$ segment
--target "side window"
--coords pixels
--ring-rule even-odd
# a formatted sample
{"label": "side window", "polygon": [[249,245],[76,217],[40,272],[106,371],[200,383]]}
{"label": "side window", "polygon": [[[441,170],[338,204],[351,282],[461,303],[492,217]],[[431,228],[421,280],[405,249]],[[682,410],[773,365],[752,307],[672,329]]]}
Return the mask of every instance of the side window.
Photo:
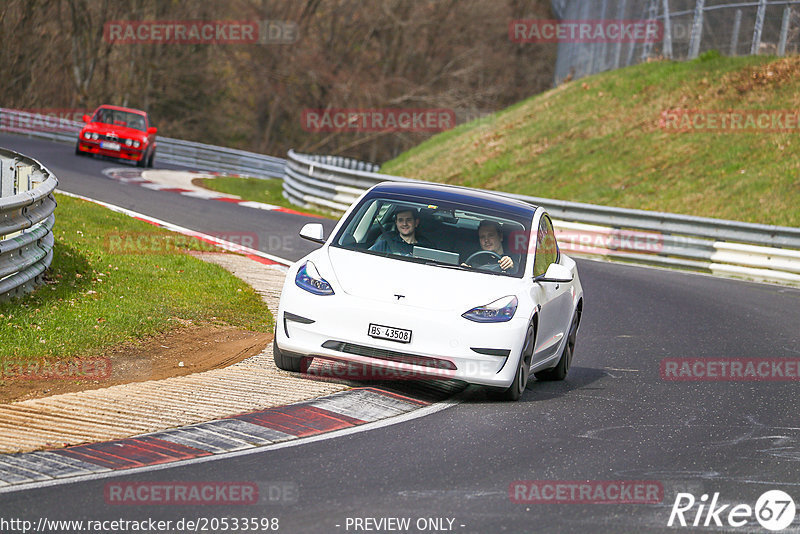
{"label": "side window", "polygon": [[551,221],[548,216],[543,216],[540,221],[537,236],[537,241],[535,254],[533,276],[543,275],[546,271],[550,264],[555,263],[558,258],[558,252],[557,243]]}

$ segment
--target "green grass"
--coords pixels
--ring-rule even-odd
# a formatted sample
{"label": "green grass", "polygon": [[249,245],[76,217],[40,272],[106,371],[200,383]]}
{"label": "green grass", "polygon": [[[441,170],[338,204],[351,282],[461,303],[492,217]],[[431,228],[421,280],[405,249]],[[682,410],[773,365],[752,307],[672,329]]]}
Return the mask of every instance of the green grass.
{"label": "green grass", "polygon": [[219,192],[238,196],[246,200],[260,202],[279,206],[326,218],[339,218],[331,213],[295,205],[282,196],[282,179],[269,179],[221,177],[219,178],[202,178],[203,187]]}
{"label": "green grass", "polygon": [[671,109],[728,110],[800,110],[800,57],[780,58],[758,56],[730,58],[708,53],[691,62],[651,62],[570,82],[492,115],[439,134],[382,166],[382,173],[548,198],[781,225],[800,226],[800,159],[795,156],[800,144],[797,133],[721,133],[668,131],[658,126],[662,111]]}
{"label": "green grass", "polygon": [[[54,257],[48,276],[48,284],[24,298],[0,304],[0,356],[24,359],[47,357],[67,358],[97,355],[105,349],[127,341],[138,340],[177,328],[186,323],[231,325],[255,331],[272,331],[273,319],[266,305],[252,288],[222,268],[187,255],[175,247],[162,247],[166,243],[189,243],[190,248],[208,250],[201,242],[187,239],[164,230],[84,201],[57,195]],[[126,243],[153,243],[173,252],[155,254],[139,247],[136,254],[122,254],[116,244],[120,238]]]}

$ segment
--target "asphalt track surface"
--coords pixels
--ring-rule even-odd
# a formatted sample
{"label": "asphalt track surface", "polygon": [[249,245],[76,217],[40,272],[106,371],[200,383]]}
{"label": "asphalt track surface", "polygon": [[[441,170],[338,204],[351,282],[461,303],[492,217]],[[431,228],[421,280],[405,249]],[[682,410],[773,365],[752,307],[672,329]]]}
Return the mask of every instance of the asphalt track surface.
{"label": "asphalt track surface", "polygon": [[[461,403],[427,416],[365,431],[241,456],[0,495],[0,519],[131,520],[159,519],[176,521],[182,518],[279,518],[279,532],[478,532],[766,532],[752,515],[744,526],[732,529],[726,522],[730,509],[739,503],[754,507],[759,496],[768,490],[784,490],[800,505],[800,434],[798,381],[674,381],[661,379],[660,364],[664,358],[800,358],[800,290],[670,271],[579,260],[586,303],[573,366],[566,381],[558,383],[531,382],[518,403],[496,402],[478,388],[467,390]],[[0,134],[0,145],[38,158],[59,177],[61,189],[111,203],[203,232],[248,231],[278,236],[292,247],[259,249],[294,260],[311,247],[294,237],[304,218],[290,214],[265,212],[117,183],[100,172],[118,163],[73,156],[72,147]],[[117,482],[220,481],[290,484],[297,496],[284,503],[262,498],[258,504],[230,506],[111,506],[103,500],[106,483]],[[518,480],[557,481],[655,481],[664,489],[659,504],[516,503],[508,492]],[[707,502],[698,527],[666,527],[678,492],[691,493],[697,500],[718,493],[718,505],[729,505],[719,516],[725,527],[705,526]],[[355,518],[410,518],[409,530],[355,528]],[[440,528],[417,528],[425,518],[445,518]],[[783,532],[800,532],[800,512]],[[691,526],[700,502],[684,514]],[[220,524],[209,532],[226,532]]]}

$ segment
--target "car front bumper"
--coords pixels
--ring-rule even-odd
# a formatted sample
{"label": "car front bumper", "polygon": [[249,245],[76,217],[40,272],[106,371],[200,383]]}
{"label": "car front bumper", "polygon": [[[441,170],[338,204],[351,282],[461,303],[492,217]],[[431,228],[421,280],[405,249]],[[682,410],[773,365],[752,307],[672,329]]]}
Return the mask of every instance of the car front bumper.
{"label": "car front bumper", "polygon": [[124,146],[124,144],[120,150],[110,150],[101,148],[99,144],[85,141],[82,138],[78,143],[80,151],[95,155],[100,155],[109,157],[135,161],[140,161],[144,156],[145,152],[143,148],[138,149],[130,147]]}
{"label": "car front bumper", "polygon": [[[439,311],[396,303],[383,302],[342,294],[323,296],[314,295],[295,286],[293,276],[285,285],[276,322],[276,340],[280,350],[290,354],[350,362],[387,370],[383,375],[387,379],[456,379],[479,385],[508,387],[513,380],[528,324],[528,314],[519,307],[512,320],[502,323],[476,323],[460,316],[467,310]],[[412,331],[411,342],[405,343],[374,338],[368,334],[370,323]]]}

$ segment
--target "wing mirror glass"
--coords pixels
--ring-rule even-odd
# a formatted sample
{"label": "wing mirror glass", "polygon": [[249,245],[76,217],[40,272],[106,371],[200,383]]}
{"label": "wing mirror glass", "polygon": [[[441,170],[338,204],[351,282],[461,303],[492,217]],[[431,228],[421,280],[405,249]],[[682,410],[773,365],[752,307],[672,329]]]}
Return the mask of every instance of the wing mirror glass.
{"label": "wing mirror glass", "polygon": [[325,242],[324,235],[324,230],[322,224],[318,223],[306,223],[302,228],[299,233],[301,237],[310,241],[322,244]]}
{"label": "wing mirror glass", "polygon": [[551,263],[544,275],[534,278],[535,281],[540,282],[563,283],[567,283],[573,280],[572,272],[566,267],[557,263]]}

